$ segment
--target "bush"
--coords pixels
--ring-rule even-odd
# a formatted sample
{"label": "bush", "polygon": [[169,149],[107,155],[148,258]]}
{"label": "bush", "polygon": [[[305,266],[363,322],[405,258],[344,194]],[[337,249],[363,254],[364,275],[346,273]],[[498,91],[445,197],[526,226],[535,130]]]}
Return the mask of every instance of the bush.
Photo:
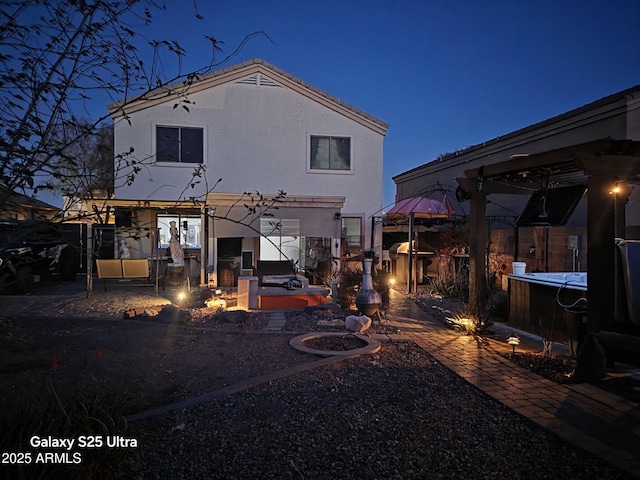
{"label": "bush", "polygon": [[469,304],[464,304],[463,308],[451,317],[447,317],[448,324],[455,330],[466,335],[481,336],[493,323],[486,309],[479,310],[478,308]]}
{"label": "bush", "polygon": [[507,320],[508,316],[508,292],[503,290],[494,290],[490,295],[487,301],[486,310],[487,314],[490,318],[501,319]]}
{"label": "bush", "polygon": [[459,299],[464,302],[468,302],[469,298],[469,283],[467,275],[460,274],[453,276],[440,276],[431,280],[431,291],[437,294],[454,297]]}

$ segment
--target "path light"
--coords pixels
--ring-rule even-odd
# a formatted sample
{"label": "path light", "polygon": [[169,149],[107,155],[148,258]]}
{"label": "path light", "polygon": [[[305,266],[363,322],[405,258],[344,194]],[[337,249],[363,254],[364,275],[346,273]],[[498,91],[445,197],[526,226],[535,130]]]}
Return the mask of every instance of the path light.
{"label": "path light", "polygon": [[515,354],[515,347],[520,344],[520,340],[517,334],[511,334],[507,339],[507,343],[512,346],[512,354]]}
{"label": "path light", "polygon": [[177,296],[178,300],[178,303],[181,303],[186,297],[186,296],[185,292],[179,292]]}

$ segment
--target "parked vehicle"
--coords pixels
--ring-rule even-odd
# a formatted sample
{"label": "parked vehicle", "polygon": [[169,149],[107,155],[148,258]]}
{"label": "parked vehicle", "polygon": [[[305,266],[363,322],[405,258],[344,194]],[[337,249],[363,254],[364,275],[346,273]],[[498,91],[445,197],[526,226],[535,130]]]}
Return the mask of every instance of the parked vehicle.
{"label": "parked vehicle", "polygon": [[79,270],[80,258],[79,249],[65,236],[60,224],[44,221],[0,221],[0,293],[29,293],[32,289],[34,284],[51,277],[56,277],[63,281],[74,281]]}

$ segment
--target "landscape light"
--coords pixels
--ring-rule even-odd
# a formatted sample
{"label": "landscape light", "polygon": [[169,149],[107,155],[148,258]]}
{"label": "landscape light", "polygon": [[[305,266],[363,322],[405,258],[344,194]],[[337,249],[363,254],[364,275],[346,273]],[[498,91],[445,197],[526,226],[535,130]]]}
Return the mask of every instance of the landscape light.
{"label": "landscape light", "polygon": [[507,343],[512,346],[512,354],[515,354],[515,346],[520,344],[520,340],[518,336],[515,334],[511,334],[507,339]]}

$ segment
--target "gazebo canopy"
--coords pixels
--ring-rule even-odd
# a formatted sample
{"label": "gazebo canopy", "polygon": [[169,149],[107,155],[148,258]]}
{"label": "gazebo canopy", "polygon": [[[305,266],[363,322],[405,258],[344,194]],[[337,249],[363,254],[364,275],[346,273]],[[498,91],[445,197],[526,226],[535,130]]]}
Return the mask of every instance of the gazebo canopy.
{"label": "gazebo canopy", "polygon": [[387,219],[400,218],[406,218],[412,214],[417,218],[446,218],[455,213],[455,212],[445,195],[442,202],[437,200],[420,196],[416,196],[401,200],[395,204],[387,213]]}

